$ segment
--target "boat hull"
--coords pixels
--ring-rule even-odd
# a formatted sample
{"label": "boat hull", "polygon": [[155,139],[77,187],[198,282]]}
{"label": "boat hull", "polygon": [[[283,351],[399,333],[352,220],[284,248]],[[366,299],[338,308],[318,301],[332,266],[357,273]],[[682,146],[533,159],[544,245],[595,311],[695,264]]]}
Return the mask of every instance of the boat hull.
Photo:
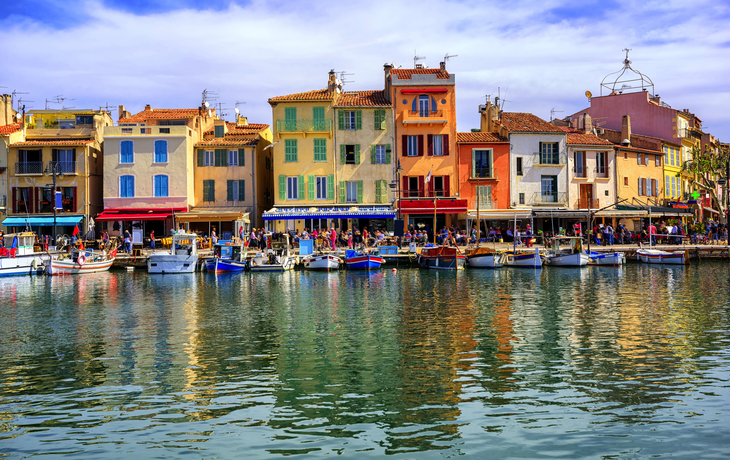
{"label": "boat hull", "polygon": [[247,263],[228,259],[215,257],[206,261],[206,270],[209,272],[214,272],[218,274],[223,273],[239,272],[244,271],[247,267]]}
{"label": "boat hull", "polygon": [[85,264],[81,265],[74,261],[70,260],[62,260],[52,259],[47,268],[47,273],[50,275],[86,274],[108,271],[111,267],[115,259],[111,258],[103,261],[95,262],[86,262]]}
{"label": "boat hull", "polygon": [[328,255],[324,255],[320,256],[310,256],[302,260],[305,269],[312,270],[335,270],[339,269],[342,260],[336,256]]}
{"label": "boat hull", "polygon": [[589,256],[584,253],[575,253],[573,254],[559,254],[553,255],[548,257],[547,262],[550,266],[564,266],[568,267],[585,266],[589,263]]}
{"label": "boat hull", "polygon": [[599,253],[593,252],[589,254],[589,260],[588,265],[613,266],[619,266],[625,264],[625,254],[620,252],[610,253]]}
{"label": "boat hull", "polygon": [[487,255],[468,256],[467,260],[469,268],[482,268],[491,269],[503,267],[504,264],[503,261],[504,256],[501,254],[485,254]]}
{"label": "boat hull", "polygon": [[0,277],[5,276],[21,276],[42,273],[43,269],[43,262],[40,254],[33,254],[35,255],[16,256],[15,258],[9,257],[0,257]]}
{"label": "boat hull", "polygon": [[348,269],[357,269],[364,270],[379,269],[385,262],[383,258],[379,256],[369,255],[361,255],[350,258],[345,258],[345,263]]}
{"label": "boat hull", "polygon": [[431,269],[444,270],[460,270],[465,268],[466,262],[466,257],[462,254],[456,254],[454,255],[426,256],[421,256],[421,266]]}
{"label": "boat hull", "polygon": [[637,251],[637,259],[641,262],[653,264],[662,264],[683,265],[687,262],[686,257],[686,253],[682,252],[670,252],[655,250],[647,250],[641,249]]}
{"label": "boat hull", "polygon": [[520,252],[514,253],[510,252],[506,254],[505,266],[523,268],[541,268],[542,266],[543,260],[537,249],[533,252]]}
{"label": "boat hull", "polygon": [[256,263],[253,259],[250,265],[250,270],[253,272],[281,272],[293,270],[296,262],[295,258],[290,256],[282,256],[279,263]]}
{"label": "boat hull", "polygon": [[193,273],[197,267],[198,258],[197,254],[187,255],[173,255],[161,253],[157,253],[150,255],[147,261],[148,271],[151,274],[164,274],[187,273]]}

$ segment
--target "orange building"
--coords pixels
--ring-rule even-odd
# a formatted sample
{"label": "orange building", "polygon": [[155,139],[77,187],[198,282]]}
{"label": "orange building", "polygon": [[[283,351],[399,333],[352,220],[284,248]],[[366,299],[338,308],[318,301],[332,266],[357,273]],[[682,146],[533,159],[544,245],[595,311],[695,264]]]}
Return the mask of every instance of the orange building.
{"label": "orange building", "polygon": [[459,213],[466,213],[466,200],[460,199],[461,192],[457,170],[458,157],[456,146],[455,77],[446,71],[444,62],[437,68],[394,69],[391,65],[385,65],[385,84],[394,112],[394,128],[396,167],[400,177],[400,199],[398,209],[408,224],[418,228],[432,228],[435,212],[437,216],[437,228],[456,223]]}
{"label": "orange building", "polygon": [[509,209],[510,205],[510,144],[508,139],[491,132],[462,132],[457,134],[459,182],[461,189],[461,198],[467,200],[469,213],[474,213],[477,208],[477,196],[479,211],[489,211],[497,209]]}

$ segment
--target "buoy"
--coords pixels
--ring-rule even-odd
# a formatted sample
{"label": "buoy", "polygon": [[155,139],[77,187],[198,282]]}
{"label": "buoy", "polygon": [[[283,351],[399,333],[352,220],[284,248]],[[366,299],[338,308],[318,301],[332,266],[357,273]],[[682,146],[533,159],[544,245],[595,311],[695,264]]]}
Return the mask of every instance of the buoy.
{"label": "buoy", "polygon": [[392,272],[396,272],[398,270],[396,268],[392,268]]}
{"label": "buoy", "polygon": [[83,266],[85,264],[86,260],[86,258],[84,254],[80,254],[77,259],[77,262],[79,266]]}

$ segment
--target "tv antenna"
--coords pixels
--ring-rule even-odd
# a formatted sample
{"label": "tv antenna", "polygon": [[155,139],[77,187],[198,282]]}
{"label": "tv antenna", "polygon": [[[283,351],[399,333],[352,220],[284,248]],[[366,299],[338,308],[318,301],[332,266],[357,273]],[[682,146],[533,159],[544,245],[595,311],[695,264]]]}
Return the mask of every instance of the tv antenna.
{"label": "tv antenna", "polygon": [[109,106],[109,104],[107,101],[105,106],[99,106],[99,110],[102,111],[104,111],[108,113],[111,113],[111,109],[115,109],[119,106]]}
{"label": "tv antenna", "polygon": [[48,110],[48,104],[50,103],[57,104],[61,104],[61,110],[70,109],[75,107],[65,107],[65,101],[72,101],[76,99],[74,98],[66,98],[62,96],[64,95],[56,95],[53,100],[50,100],[46,99],[45,102],[45,109]]}
{"label": "tv antenna", "polygon": [[[502,100],[501,93],[501,87],[498,87],[498,96],[495,100],[495,104],[499,109],[502,112],[505,102],[513,102],[506,99],[506,95],[507,90],[505,90],[505,98],[503,99]],[[502,102],[501,107],[499,104],[500,100]]]}
{"label": "tv antenna", "polygon": [[236,116],[240,115],[240,111],[238,107],[239,105],[246,104],[246,102],[244,101],[238,101],[235,103],[235,107],[234,110],[236,114]]}
{"label": "tv antenna", "polygon": [[228,114],[225,112],[223,110],[223,105],[225,105],[221,102],[219,102],[217,103],[218,107],[218,115],[219,119],[223,119],[223,116]]}
{"label": "tv antenna", "polygon": [[202,103],[207,109],[210,105],[210,101],[214,101],[218,99],[219,96],[217,92],[211,91],[206,90],[208,89],[204,89],[202,93]]}
{"label": "tv antenna", "polygon": [[346,76],[352,76],[355,74],[353,73],[346,73],[346,71],[343,71],[339,72],[340,77],[339,79],[343,86],[347,83],[352,83],[355,81],[353,80],[346,80]]}
{"label": "tv antenna", "polygon": [[555,108],[552,108],[550,112],[550,121],[553,121],[555,119],[554,116],[555,113],[563,113],[564,111],[555,110]]}
{"label": "tv antenna", "polygon": [[[25,108],[25,103],[31,102],[31,103],[35,101],[30,101],[19,98],[17,104],[18,102],[18,110],[17,108],[16,112],[21,112],[21,108],[23,111]],[[21,93],[24,94],[28,94],[26,93]]]}
{"label": "tv antenna", "polygon": [[444,57],[444,66],[447,63],[450,58],[458,57],[458,55],[449,55],[448,52],[447,52]]}
{"label": "tv antenna", "polygon": [[427,58],[424,56],[418,56],[416,50],[414,50],[414,68],[424,68],[422,64],[419,64],[416,62],[420,60],[424,60]]}

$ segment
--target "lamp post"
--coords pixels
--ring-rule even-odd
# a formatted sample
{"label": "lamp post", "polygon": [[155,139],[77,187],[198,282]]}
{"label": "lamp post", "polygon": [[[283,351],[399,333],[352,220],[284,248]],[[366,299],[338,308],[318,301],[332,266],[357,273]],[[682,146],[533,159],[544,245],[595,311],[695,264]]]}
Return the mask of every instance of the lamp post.
{"label": "lamp post", "polygon": [[[400,205],[401,196],[400,177],[401,172],[403,169],[400,164],[400,160],[396,160],[396,166],[395,170],[396,176],[396,181],[389,184],[391,188],[394,188],[397,193],[397,220],[401,220]],[[399,235],[398,240],[398,246],[401,247],[401,238]],[[405,225],[404,228],[405,231]]]}
{"label": "lamp post", "polygon": [[63,173],[59,169],[60,163],[51,161],[48,165],[44,172],[46,174],[52,174],[51,204],[53,211],[53,216],[54,220],[53,225],[53,245],[56,246],[57,230],[57,197],[56,192],[57,176],[63,177]]}

